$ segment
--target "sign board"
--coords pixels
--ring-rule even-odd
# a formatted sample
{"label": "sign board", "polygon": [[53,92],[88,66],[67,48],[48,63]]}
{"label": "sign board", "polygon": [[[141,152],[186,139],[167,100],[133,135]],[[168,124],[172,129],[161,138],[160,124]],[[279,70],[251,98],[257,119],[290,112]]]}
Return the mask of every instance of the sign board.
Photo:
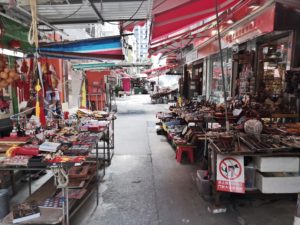
{"label": "sign board", "polygon": [[192,50],[192,51],[186,54],[186,63],[192,63],[192,62],[197,60],[198,58],[198,54],[197,50]]}
{"label": "sign board", "polygon": [[105,82],[111,84],[111,85],[115,85],[117,81],[116,78],[116,77],[109,75],[105,77]]}
{"label": "sign board", "polygon": [[[249,19],[237,24],[232,26],[232,29],[228,30],[226,34],[222,38],[222,47],[223,49],[232,47],[233,45],[240,44],[249,40],[253,40],[255,38],[274,31],[275,16],[275,5],[271,6],[261,13],[257,15],[253,15],[253,19]],[[202,39],[198,41],[200,42],[195,44],[198,45],[198,59],[201,59],[211,55],[219,52],[219,44],[216,37],[210,39],[213,40],[206,44],[204,44]]]}
{"label": "sign board", "polygon": [[217,179],[216,183],[217,187],[216,186],[217,191],[229,192],[240,193],[245,193],[245,185],[244,164],[244,157],[242,156],[225,156],[218,154],[217,157]]}
{"label": "sign board", "polygon": [[275,17],[275,5],[273,5],[273,6],[269,8],[261,14],[255,17],[254,19],[249,21],[244,24],[237,27],[228,32],[224,39],[225,39],[225,42],[229,44],[230,47],[233,43],[242,43],[248,40],[253,39],[257,37],[274,31]]}

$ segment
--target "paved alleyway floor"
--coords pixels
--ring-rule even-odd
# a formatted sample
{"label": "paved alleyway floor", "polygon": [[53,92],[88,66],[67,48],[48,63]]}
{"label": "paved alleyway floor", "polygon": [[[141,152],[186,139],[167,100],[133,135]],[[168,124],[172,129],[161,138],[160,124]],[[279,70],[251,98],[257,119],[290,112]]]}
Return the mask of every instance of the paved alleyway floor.
{"label": "paved alleyway floor", "polygon": [[118,112],[115,127],[115,154],[111,164],[107,169],[107,173],[100,187],[100,205],[95,209],[95,194],[75,216],[72,220],[72,225],[178,225],[186,224],[199,225],[292,225],[296,204],[296,195],[279,195],[275,196],[254,194],[233,196],[225,203],[227,207],[227,213],[217,214],[210,214],[207,209],[209,202],[198,193],[194,179],[199,164],[180,164],[176,162],[174,151],[164,136],[157,135],[155,131],[156,112],[168,110],[168,105],[156,105],[150,104],[150,97],[146,95],[136,95],[121,98],[117,100],[118,106]]}

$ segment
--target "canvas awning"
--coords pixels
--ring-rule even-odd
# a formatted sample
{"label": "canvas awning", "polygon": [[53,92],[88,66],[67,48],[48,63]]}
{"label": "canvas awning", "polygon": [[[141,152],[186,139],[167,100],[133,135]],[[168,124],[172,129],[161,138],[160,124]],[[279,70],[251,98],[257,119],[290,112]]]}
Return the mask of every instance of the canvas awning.
{"label": "canvas awning", "polygon": [[102,62],[104,63],[85,63],[73,64],[73,69],[78,70],[83,70],[96,69],[111,68],[116,66],[115,63],[109,62],[110,63],[106,62]]}
{"label": "canvas awning", "polygon": [[163,66],[156,68],[151,69],[143,71],[143,73],[149,74],[155,72],[164,71],[175,67],[175,65],[171,66],[172,65],[166,65],[168,66]]}
{"label": "canvas awning", "polygon": [[[173,0],[169,0],[163,1],[163,3],[159,4],[156,2],[162,2],[161,0],[156,0],[153,7],[153,19],[151,40],[152,42],[162,37],[171,33],[179,30],[215,15],[215,0],[203,0],[185,1],[181,1],[175,0],[175,5]],[[243,1],[237,0],[217,0],[219,13],[220,12],[228,9]],[[176,7],[170,7],[174,5]]]}
{"label": "canvas awning", "polygon": [[133,32],[135,26],[144,26],[146,22],[146,20],[144,21],[130,21],[122,22],[120,25],[123,31],[128,31]]}
{"label": "canvas awning", "polygon": [[159,41],[153,43],[152,42],[148,51],[150,55],[155,55],[160,53],[165,54],[178,50],[185,47],[185,46],[194,42],[199,39],[210,37],[211,33],[211,31],[216,25],[216,21],[215,19],[207,23],[203,24],[203,25],[188,29],[184,32],[180,32],[180,33],[173,36],[168,36],[167,39],[163,39]]}
{"label": "canvas awning", "polygon": [[122,76],[122,79],[132,79],[132,78],[129,74],[122,72],[118,73]]}
{"label": "canvas awning", "polygon": [[99,38],[93,39],[89,39],[77,41],[63,42],[56,42],[52,43],[42,44],[38,51],[42,55],[47,55],[60,58],[70,57],[79,58],[77,57],[89,58],[108,59],[123,60],[124,56],[122,52],[122,45],[120,36],[112,36],[110,37]]}

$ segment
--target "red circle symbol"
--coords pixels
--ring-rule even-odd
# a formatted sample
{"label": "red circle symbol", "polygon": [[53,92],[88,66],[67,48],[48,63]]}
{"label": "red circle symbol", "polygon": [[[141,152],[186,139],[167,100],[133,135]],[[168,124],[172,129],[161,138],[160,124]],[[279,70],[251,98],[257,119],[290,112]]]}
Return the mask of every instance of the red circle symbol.
{"label": "red circle symbol", "polygon": [[228,180],[234,180],[241,176],[242,171],[242,167],[239,161],[234,158],[228,157],[222,160],[219,165],[219,171],[222,176],[223,177]]}

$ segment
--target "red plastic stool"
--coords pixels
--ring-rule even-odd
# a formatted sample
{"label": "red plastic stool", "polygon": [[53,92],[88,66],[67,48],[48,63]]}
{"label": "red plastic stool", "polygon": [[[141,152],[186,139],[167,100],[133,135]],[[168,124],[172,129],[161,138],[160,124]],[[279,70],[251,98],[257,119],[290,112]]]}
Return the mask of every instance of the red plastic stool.
{"label": "red plastic stool", "polygon": [[183,152],[187,152],[188,156],[189,159],[191,163],[194,163],[194,151],[193,153],[194,146],[188,146],[184,145],[186,146],[177,146],[176,153],[176,158],[177,162],[181,163],[182,157]]}

